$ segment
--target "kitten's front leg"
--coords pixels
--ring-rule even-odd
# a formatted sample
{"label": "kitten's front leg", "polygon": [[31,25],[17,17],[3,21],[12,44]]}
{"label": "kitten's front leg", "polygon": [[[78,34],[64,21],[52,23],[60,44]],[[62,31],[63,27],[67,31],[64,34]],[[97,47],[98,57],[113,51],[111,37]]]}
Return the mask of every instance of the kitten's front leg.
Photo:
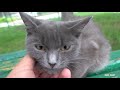
{"label": "kitten's front leg", "polygon": [[80,70],[75,70],[71,71],[72,75],[72,78],[85,78],[87,74],[87,69],[78,69]]}
{"label": "kitten's front leg", "polygon": [[72,73],[72,78],[85,78],[87,74],[88,66],[83,64],[84,65],[79,65],[75,64],[71,66],[70,65],[71,75]]}

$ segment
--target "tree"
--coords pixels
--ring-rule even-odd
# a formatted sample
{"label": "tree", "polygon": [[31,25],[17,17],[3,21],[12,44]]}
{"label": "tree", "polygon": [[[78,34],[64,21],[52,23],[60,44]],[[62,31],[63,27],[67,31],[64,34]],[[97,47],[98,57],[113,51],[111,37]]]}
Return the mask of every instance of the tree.
{"label": "tree", "polygon": [[0,18],[4,16],[3,12],[0,12]]}
{"label": "tree", "polygon": [[61,12],[62,16],[62,20],[64,21],[68,21],[70,18],[74,17],[73,12]]}
{"label": "tree", "polygon": [[74,12],[61,12],[62,16],[61,14],[62,18],[62,21],[68,21],[81,19],[83,17],[77,16],[76,16],[72,13]]}

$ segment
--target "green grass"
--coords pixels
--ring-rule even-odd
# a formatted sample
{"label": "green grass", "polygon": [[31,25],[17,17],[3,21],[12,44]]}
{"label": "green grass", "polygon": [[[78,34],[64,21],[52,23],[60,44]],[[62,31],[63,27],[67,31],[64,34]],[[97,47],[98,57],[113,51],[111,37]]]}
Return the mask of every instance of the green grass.
{"label": "green grass", "polygon": [[109,41],[112,46],[112,50],[116,50],[120,49],[120,13],[116,13],[106,12],[108,13],[100,12],[96,13],[90,12],[92,13],[83,12],[81,13],[77,13],[74,15],[81,16],[89,16],[87,15],[93,16],[93,20],[98,24],[101,29],[101,30],[105,36]]}
{"label": "green grass", "polygon": [[[110,13],[98,12],[99,13],[91,12],[78,12],[80,13],[75,13],[75,15],[82,16],[86,16],[90,15],[94,16],[94,21],[98,24],[105,36],[110,42],[110,43],[112,46],[112,50],[116,50],[120,49],[120,13],[112,13],[108,12]],[[10,53],[11,52],[20,50],[25,49],[25,32],[23,28],[25,27],[23,26],[13,26],[15,27],[6,28],[8,27],[4,28],[0,28],[0,54],[6,53]],[[49,19],[52,20],[60,20],[60,18],[56,18],[54,19]]]}
{"label": "green grass", "polygon": [[16,18],[12,17],[12,19],[9,17],[5,18],[0,18],[0,23],[11,22],[17,20]]}
{"label": "green grass", "polygon": [[16,26],[12,27],[10,29],[8,28],[0,28],[0,54],[5,53],[7,53],[20,50],[25,48],[25,44],[24,46],[25,40],[25,31],[23,30],[23,26]]}
{"label": "green grass", "polygon": [[98,16],[94,18],[94,22],[95,20],[97,24],[98,22],[98,25],[100,25],[102,31],[106,37],[110,42],[111,46],[112,44],[112,49],[115,50],[116,50],[120,49],[120,13],[115,13],[117,14],[114,13],[109,14],[97,15]]}
{"label": "green grass", "polygon": [[106,14],[111,16],[111,14],[117,14],[115,13],[119,14],[120,12],[74,12],[74,15],[79,16],[95,16],[96,17],[98,15],[105,15]]}
{"label": "green grass", "polygon": [[[23,26],[11,26],[10,28],[6,27],[2,28],[0,28],[0,54],[13,52],[16,51],[25,49],[25,35],[26,31],[25,33],[25,27]],[[53,20],[56,21],[61,19],[59,18],[53,18],[55,19],[51,19],[49,20]]]}

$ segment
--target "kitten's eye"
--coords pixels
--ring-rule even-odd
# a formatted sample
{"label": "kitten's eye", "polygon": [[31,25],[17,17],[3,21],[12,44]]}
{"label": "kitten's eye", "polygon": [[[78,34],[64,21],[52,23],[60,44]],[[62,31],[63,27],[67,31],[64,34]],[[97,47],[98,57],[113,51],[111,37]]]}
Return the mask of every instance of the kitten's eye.
{"label": "kitten's eye", "polygon": [[63,51],[71,49],[69,48],[71,47],[66,45],[64,46],[59,50]]}
{"label": "kitten's eye", "polygon": [[35,45],[35,47],[39,50],[45,51],[45,47],[40,45]]}

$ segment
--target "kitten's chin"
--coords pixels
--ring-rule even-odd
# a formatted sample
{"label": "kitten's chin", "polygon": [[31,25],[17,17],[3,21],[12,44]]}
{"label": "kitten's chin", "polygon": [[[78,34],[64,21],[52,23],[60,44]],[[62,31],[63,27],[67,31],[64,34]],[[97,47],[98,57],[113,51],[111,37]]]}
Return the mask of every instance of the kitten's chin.
{"label": "kitten's chin", "polygon": [[56,69],[52,69],[40,66],[37,62],[36,69],[44,72],[50,74],[56,74],[60,73],[63,69],[63,68]]}
{"label": "kitten's chin", "polygon": [[49,74],[56,74],[60,73],[63,69],[43,69]]}
{"label": "kitten's chin", "polygon": [[52,69],[44,66],[40,64],[39,64],[37,61],[35,66],[38,71],[41,71],[51,75],[56,74],[60,74],[58,73],[62,72],[62,70],[66,67],[54,68]]}

